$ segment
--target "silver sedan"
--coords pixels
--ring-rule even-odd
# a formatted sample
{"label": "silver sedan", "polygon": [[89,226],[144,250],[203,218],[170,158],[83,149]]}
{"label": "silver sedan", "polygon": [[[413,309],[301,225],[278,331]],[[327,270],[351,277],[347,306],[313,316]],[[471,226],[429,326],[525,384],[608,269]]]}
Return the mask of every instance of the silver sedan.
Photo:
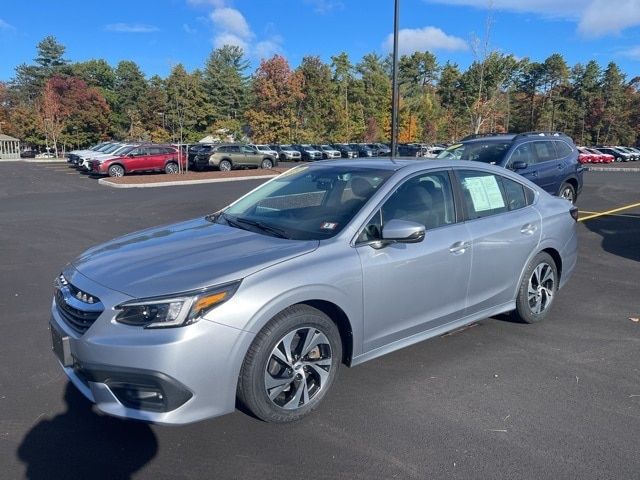
{"label": "silver sedan", "polygon": [[258,187],[223,210],[209,216],[134,233],[90,249],[64,268],[55,283],[50,322],[54,352],[68,377],[82,393],[107,414],[165,424],[187,423],[234,411],[237,398],[258,417],[275,423],[296,420],[316,408],[333,385],[339,365],[352,366],[485,318],[508,312],[524,323],[538,322],[548,315],[558,291],[571,276],[577,260],[576,209],[566,200],[550,196],[531,182],[507,170],[486,165],[451,161],[395,161],[379,159],[322,162],[297,167]]}

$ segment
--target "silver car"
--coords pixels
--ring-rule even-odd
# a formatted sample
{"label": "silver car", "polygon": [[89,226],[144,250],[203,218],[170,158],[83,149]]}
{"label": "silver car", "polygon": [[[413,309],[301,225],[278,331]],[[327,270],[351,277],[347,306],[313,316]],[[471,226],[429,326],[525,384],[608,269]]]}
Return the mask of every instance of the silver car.
{"label": "silver car", "polygon": [[237,398],[259,418],[276,423],[296,420],[316,408],[330,389],[340,365],[352,366],[505,311],[526,323],[538,322],[547,316],[557,294],[574,270],[577,254],[577,209],[564,199],[553,197],[522,177],[503,168],[448,160],[418,161],[362,160],[327,161],[297,167],[267,182],[220,211],[205,217],[137,232],[89,249],[65,268],[56,280],[50,323],[54,353],[73,384],[105,414],[165,424],[182,424],[233,412]]}

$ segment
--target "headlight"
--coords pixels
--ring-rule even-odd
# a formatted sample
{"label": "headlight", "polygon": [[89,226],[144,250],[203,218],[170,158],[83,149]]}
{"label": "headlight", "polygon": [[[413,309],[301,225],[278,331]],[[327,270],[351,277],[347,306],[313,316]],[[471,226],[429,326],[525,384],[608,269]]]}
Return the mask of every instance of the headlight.
{"label": "headlight", "polygon": [[124,324],[149,328],[157,328],[178,327],[193,324],[209,311],[225,302],[233,296],[241,282],[239,281],[219,286],[166,296],[129,301],[115,307],[119,312],[116,317],[116,321]]}

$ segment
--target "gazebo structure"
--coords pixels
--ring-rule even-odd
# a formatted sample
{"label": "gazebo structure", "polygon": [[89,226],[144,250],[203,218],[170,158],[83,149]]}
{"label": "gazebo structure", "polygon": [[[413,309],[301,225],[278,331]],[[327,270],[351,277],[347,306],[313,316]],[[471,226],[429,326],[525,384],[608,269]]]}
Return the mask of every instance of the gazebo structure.
{"label": "gazebo structure", "polygon": [[20,141],[17,139],[7,135],[0,133],[0,160],[15,160],[20,159]]}

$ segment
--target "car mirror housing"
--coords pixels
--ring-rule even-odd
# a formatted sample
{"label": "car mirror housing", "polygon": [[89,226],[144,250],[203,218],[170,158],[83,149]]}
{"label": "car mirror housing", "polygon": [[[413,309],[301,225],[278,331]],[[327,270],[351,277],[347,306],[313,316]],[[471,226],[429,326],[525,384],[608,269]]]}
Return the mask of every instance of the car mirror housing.
{"label": "car mirror housing", "polygon": [[512,168],[514,170],[519,170],[526,169],[528,165],[526,162],[520,161],[515,161],[514,163],[513,161]]}
{"label": "car mirror housing", "polygon": [[425,237],[425,226],[415,222],[396,219],[392,219],[383,226],[382,233],[382,240],[386,243],[420,243]]}

